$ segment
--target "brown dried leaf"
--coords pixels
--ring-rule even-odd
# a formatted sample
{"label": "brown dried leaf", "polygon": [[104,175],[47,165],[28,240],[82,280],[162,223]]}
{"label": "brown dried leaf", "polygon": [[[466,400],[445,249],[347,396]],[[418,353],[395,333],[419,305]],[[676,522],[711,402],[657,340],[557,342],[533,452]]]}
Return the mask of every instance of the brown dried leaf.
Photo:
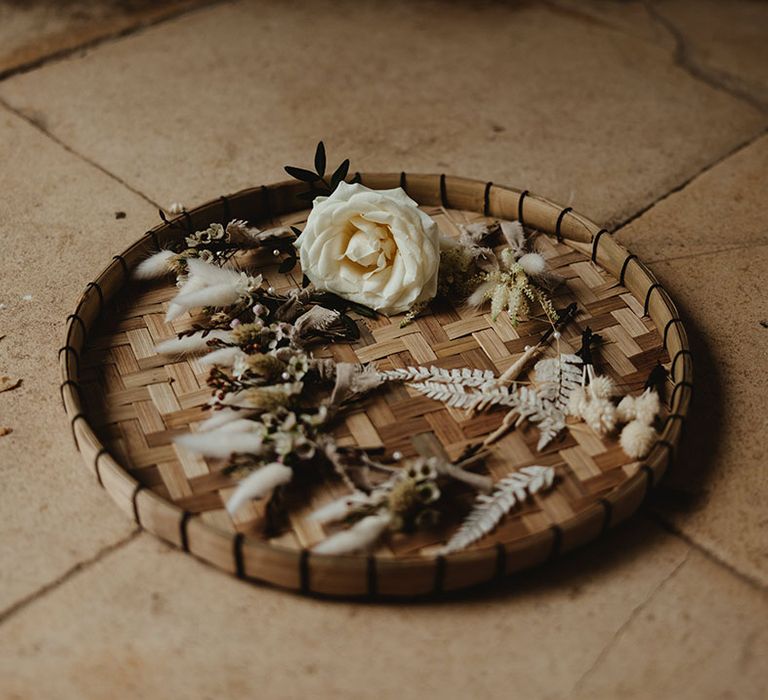
{"label": "brown dried leaf", "polygon": [[6,375],[0,375],[0,393],[12,390],[20,386],[22,381],[21,379],[13,379]]}

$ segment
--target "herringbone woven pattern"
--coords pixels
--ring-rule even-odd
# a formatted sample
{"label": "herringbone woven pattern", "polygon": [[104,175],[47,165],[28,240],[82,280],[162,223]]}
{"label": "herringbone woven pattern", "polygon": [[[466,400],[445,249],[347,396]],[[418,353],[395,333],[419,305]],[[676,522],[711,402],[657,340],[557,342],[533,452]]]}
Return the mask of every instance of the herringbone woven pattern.
{"label": "herringbone woven pattern", "polygon": [[[113,319],[100,328],[84,358],[83,390],[88,398],[88,414],[108,450],[126,464],[135,478],[163,498],[221,528],[258,535],[263,526],[263,509],[256,503],[240,512],[234,523],[222,507],[234,484],[221,471],[224,463],[191,455],[171,443],[174,436],[186,431],[205,416],[202,410],[211,393],[205,384],[206,370],[193,358],[173,360],[154,354],[154,345],[201,320],[187,316],[171,324],[164,323],[165,306],[176,290],[170,279],[162,284],[132,286],[117,304]],[[430,312],[402,329],[399,318],[360,319],[361,340],[353,345],[331,345],[315,352],[341,360],[376,363],[382,369],[435,365],[449,369],[466,367],[489,369],[500,375],[549,326],[535,318],[514,327],[504,313],[494,322],[488,314],[439,301]],[[536,245],[566,282],[554,300],[558,309],[575,300],[580,308],[576,320],[563,330],[559,350],[570,353],[578,349],[580,331],[588,325],[605,338],[599,356],[600,368],[627,390],[638,390],[657,361],[668,362],[660,334],[639,303],[625,288],[583,254],[566,244],[540,234]],[[555,466],[559,477],[558,485],[509,517],[493,538],[512,540],[542,531],[581,513],[637,471],[639,464],[628,459],[614,439],[601,439],[583,424],[574,424],[542,454],[535,452],[536,430],[528,427],[512,432],[495,447],[487,466],[496,478],[514,469],[534,463]],[[453,459],[469,444],[497,427],[505,411],[495,410],[470,417],[462,410],[447,408],[404,387],[391,385],[345,419],[335,432],[341,444],[400,451],[407,456],[416,455],[415,438],[437,440]],[[293,509],[290,532],[278,538],[281,544],[298,548],[309,547],[324,537],[321,528],[304,519],[307,510],[339,492],[331,484]],[[298,268],[281,275],[271,254],[262,253],[238,258],[233,264],[260,268],[269,283],[281,291],[297,286],[302,276]],[[438,542],[445,532],[393,538],[381,554],[413,553]],[[477,214],[426,207],[446,235],[456,235],[458,223],[482,219]],[[301,225],[304,219],[298,214],[272,223]]]}

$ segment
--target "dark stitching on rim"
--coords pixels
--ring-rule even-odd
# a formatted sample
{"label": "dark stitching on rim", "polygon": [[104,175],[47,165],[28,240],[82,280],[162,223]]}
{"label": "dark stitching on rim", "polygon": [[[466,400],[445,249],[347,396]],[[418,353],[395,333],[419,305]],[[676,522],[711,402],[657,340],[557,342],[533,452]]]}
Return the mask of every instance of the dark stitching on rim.
{"label": "dark stitching on rim", "polygon": [[446,178],[445,174],[440,174],[440,195],[441,203],[442,207],[447,208],[447,197],[446,182]]}
{"label": "dark stitching on rim", "polygon": [[553,537],[552,546],[547,560],[554,560],[559,554],[562,546],[563,534],[562,528],[557,525],[552,525],[549,529],[552,533]]}
{"label": "dark stitching on rim", "polygon": [[505,578],[507,573],[507,554],[505,546],[501,543],[496,543],[496,557],[494,579],[501,580]]}
{"label": "dark stitching on rim", "polygon": [[599,501],[604,510],[604,516],[603,521],[601,527],[601,536],[607,532],[611,525],[612,516],[613,512],[613,504],[609,500],[605,498],[601,498]]}
{"label": "dark stitching on rim", "polygon": [[403,171],[401,171],[400,176],[400,185],[399,185],[401,189],[406,190],[406,173]]}
{"label": "dark stitching on rim", "polygon": [[233,551],[235,566],[235,573],[237,577],[241,579],[245,578],[244,567],[243,551],[242,549],[245,536],[243,532],[237,532],[233,539]]}
{"label": "dark stitching on rim", "polygon": [[607,229],[600,229],[594,237],[593,239],[592,252],[591,258],[592,262],[596,262],[597,258],[597,251],[600,239],[603,234],[608,233]]}
{"label": "dark stitching on rim", "polygon": [[670,398],[670,407],[674,406],[676,394],[678,389],[682,387],[687,388],[692,394],[693,388],[693,384],[685,380],[682,380],[675,385]]}
{"label": "dark stitching on rim", "polygon": [[101,447],[97,453],[94,459],[94,465],[96,478],[99,485],[103,488],[104,486],[100,471],[99,464],[99,458],[110,453],[103,447]]}
{"label": "dark stitching on rim", "polygon": [[80,373],[80,360],[78,352],[75,348],[68,344],[59,349],[58,354],[59,359],[62,352],[68,351],[72,353],[75,357],[76,371],[78,377]]}
{"label": "dark stitching on rim", "polygon": [[646,491],[644,496],[644,500],[647,499],[654,485],[655,475],[654,471],[650,466],[646,464],[641,467],[646,476]]}
{"label": "dark stitching on rim", "polygon": [[366,570],[367,592],[370,597],[375,597],[378,593],[377,569],[375,556],[369,555],[366,562]]}
{"label": "dark stitching on rim", "polygon": [[305,548],[301,550],[299,557],[299,565],[300,591],[304,594],[310,594],[310,574],[309,563],[310,551]]}
{"label": "dark stitching on rim", "polygon": [[189,521],[193,514],[190,511],[184,510],[179,524],[180,538],[180,545],[183,551],[189,552],[189,545],[187,527]]}
{"label": "dark stitching on rim", "polygon": [[692,358],[692,354],[690,350],[686,349],[680,349],[675,355],[672,361],[670,371],[670,375],[674,381],[675,377],[675,373],[676,365],[678,358],[683,355],[687,355]]}
{"label": "dark stitching on rim", "polygon": [[219,198],[224,208],[224,224],[229,223],[231,216],[231,209],[229,200],[227,196],[223,195]]}
{"label": "dark stitching on rim", "polygon": [[72,385],[75,389],[77,393],[80,404],[84,405],[83,397],[81,388],[78,382],[72,379],[68,379],[60,384],[60,396],[62,404],[66,409],[63,393],[64,386]]}
{"label": "dark stitching on rim", "polygon": [[663,347],[668,350],[667,346],[668,332],[671,327],[674,323],[678,323],[682,324],[682,319],[676,317],[669,320],[665,326],[663,334]]}
{"label": "dark stitching on rim", "polygon": [[489,216],[490,210],[490,192],[493,182],[487,182],[485,186],[484,193],[484,205],[483,212],[484,216]]}
{"label": "dark stitching on rim", "polygon": [[525,225],[523,213],[523,207],[525,198],[529,195],[529,190],[524,190],[520,195],[518,203],[518,222],[524,227]]}
{"label": "dark stitching on rim", "polygon": [[563,237],[561,231],[562,222],[564,218],[568,213],[573,211],[572,207],[566,207],[560,212],[556,221],[555,234],[558,242],[563,242]]}
{"label": "dark stitching on rim", "polygon": [[115,255],[112,259],[113,261],[116,260],[120,263],[123,273],[124,277],[123,283],[127,282],[129,275],[129,271],[127,263],[122,255]]}
{"label": "dark stitching on rim", "polygon": [[625,259],[622,266],[619,277],[619,284],[624,287],[625,276],[628,265],[632,260],[637,260],[637,256],[634,254],[629,254]]}
{"label": "dark stitching on rim", "polygon": [[646,294],[644,305],[644,316],[647,316],[649,312],[649,306],[651,295],[654,289],[661,288],[662,285],[658,282],[654,282],[649,288]]}
{"label": "dark stitching on rim", "polygon": [[100,316],[103,310],[104,306],[104,297],[103,292],[99,283],[97,282],[89,282],[86,286],[86,292],[92,288],[96,289],[99,299],[99,305],[98,316]]}
{"label": "dark stitching on rim", "polygon": [[444,585],[446,566],[446,560],[444,555],[438,555],[435,560],[435,575],[433,591],[434,594],[441,594],[444,589]]}
{"label": "dark stitching on rim", "polygon": [[138,509],[137,498],[139,494],[145,487],[138,483],[132,495],[132,505],[134,518],[137,524],[143,529],[143,526],[141,522]]}

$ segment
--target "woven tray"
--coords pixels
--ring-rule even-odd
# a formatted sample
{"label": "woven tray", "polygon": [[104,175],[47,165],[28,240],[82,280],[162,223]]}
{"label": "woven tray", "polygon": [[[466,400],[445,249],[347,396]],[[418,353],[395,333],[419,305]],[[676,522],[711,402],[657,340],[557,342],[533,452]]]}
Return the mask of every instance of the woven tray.
{"label": "woven tray", "polygon": [[[490,218],[517,219],[540,233],[536,245],[566,282],[554,300],[557,309],[577,300],[579,316],[562,331],[561,351],[576,351],[581,330],[588,325],[606,339],[598,354],[599,371],[611,375],[624,390],[640,390],[652,367],[661,361],[670,373],[664,396],[665,423],[658,442],[643,462],[629,460],[613,438],[599,439],[585,424],[574,424],[542,454],[535,452],[536,430],[518,429],[499,442],[486,465],[496,479],[519,467],[534,463],[556,467],[557,486],[510,514],[495,532],[469,550],[441,557],[431,553],[455,523],[447,523],[443,533],[394,536],[370,556],[326,556],[311,554],[310,547],[324,537],[321,528],[304,517],[313,508],[341,492],[332,484],[291,506],[289,532],[268,541],[261,533],[264,511],[257,502],[241,510],[233,521],[222,506],[234,485],[219,463],[188,454],[174,447],[171,439],[205,416],[200,410],[210,395],[203,370],[194,358],[178,361],[155,355],[152,346],[195,323],[189,315],[169,325],[164,322],[165,306],[176,290],[171,281],[137,284],[130,280],[130,268],[168,242],[213,223],[242,218],[262,228],[283,224],[301,225],[307,213],[297,195],[304,187],[299,183],[283,183],[251,189],[210,202],[148,232],[89,283],[67,325],[65,346],[58,352],[62,375],[61,395],[82,460],[118,505],[146,530],[220,568],[239,576],[316,594],[410,596],[468,587],[540,563],[594,538],[635,511],[664,472],[678,442],[692,391],[692,364],[685,331],[671,300],[647,268],[604,231],[581,215],[527,192],[451,176],[357,173],[355,179],[374,189],[402,186],[451,236],[459,223]],[[487,314],[444,303],[406,328],[390,318],[359,319],[362,339],[353,345],[332,345],[320,352],[348,361],[375,362],[383,369],[412,365],[469,366],[503,372],[546,327],[536,319],[514,327],[502,316],[494,323]],[[499,426],[504,410],[471,416],[391,385],[340,424],[335,434],[342,444],[378,447],[412,456],[426,442],[455,458],[467,444]],[[278,273],[276,259],[266,251],[236,262],[258,266],[270,284],[281,291],[299,285],[302,272]]]}

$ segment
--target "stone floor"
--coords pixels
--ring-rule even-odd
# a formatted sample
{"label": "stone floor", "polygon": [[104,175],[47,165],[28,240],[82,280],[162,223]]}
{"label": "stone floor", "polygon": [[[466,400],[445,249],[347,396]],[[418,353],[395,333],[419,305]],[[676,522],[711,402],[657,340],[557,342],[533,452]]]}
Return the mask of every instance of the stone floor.
{"label": "stone floor", "polygon": [[[0,373],[23,379],[20,388],[0,394],[0,427],[13,429],[0,440],[0,698],[435,698],[764,698],[768,693],[768,498],[766,394],[768,390],[768,222],[768,3],[667,0],[654,3],[562,0],[543,3],[333,2],[0,2],[0,337]],[[601,541],[500,587],[440,602],[389,606],[323,602],[235,581],[136,530],[80,466],[58,398],[57,354],[65,318],[85,284],[109,259],[156,222],[158,208],[176,200],[192,205],[222,193],[280,178],[284,162],[302,162],[320,136],[337,156],[350,154],[357,169],[446,171],[529,188],[586,213],[648,262],[681,307],[691,334],[696,363],[696,400],[678,466],[639,515]]]}

